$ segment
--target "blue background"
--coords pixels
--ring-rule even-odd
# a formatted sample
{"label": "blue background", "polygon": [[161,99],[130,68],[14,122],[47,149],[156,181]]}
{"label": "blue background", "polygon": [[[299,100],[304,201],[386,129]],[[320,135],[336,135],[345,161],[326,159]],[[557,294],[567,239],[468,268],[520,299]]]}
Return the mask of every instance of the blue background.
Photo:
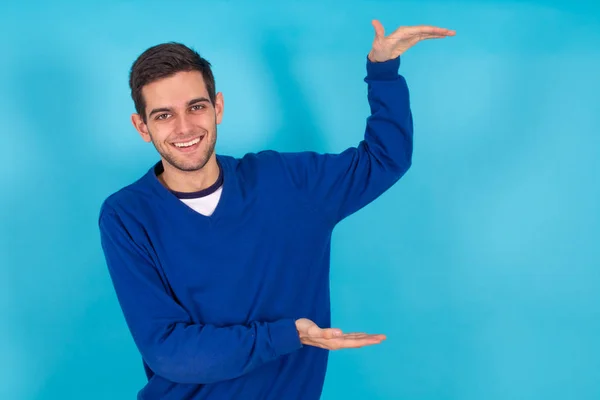
{"label": "blue background", "polygon": [[372,18],[379,18],[389,33],[400,25],[432,24],[457,30],[457,37],[420,43],[404,55],[401,70],[410,86],[415,123],[414,165],[402,181],[368,207],[344,221],[334,232],[332,255],[332,301],[334,325],[343,329],[388,334],[388,340],[379,346],[333,352],[322,399],[600,399],[600,210],[600,4],[560,1],[470,1],[345,1],[102,2],[4,5],[0,20],[2,51],[0,59],[1,159],[0,236],[0,399],[133,399],[144,381],[141,362],[122,317],[105,265],[99,242],[96,216],[105,196],[142,175],[157,158],[154,147],[143,142],[129,122],[133,107],[126,82],[132,61],[149,46],[174,39],[192,46],[213,63],[218,89],[225,97],[225,118],[219,130],[218,152],[237,155],[262,149],[340,151],[359,142],[368,112],[364,62],[373,38]]}

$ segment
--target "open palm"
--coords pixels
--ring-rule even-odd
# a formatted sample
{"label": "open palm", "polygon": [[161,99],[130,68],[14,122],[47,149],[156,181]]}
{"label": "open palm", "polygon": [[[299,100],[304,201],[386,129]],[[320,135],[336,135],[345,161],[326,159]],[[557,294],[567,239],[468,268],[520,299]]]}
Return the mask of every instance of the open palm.
{"label": "open palm", "polygon": [[375,36],[369,56],[370,60],[376,62],[383,62],[398,57],[421,40],[444,38],[450,36],[454,36],[456,32],[449,29],[426,25],[414,26],[401,26],[389,35],[385,37],[385,31],[383,25],[377,20],[373,20],[372,24],[375,30]]}
{"label": "open palm", "polygon": [[344,333],[340,330],[335,328],[321,328],[314,322],[306,318],[302,318],[296,321],[296,325],[299,335],[301,343],[307,345],[318,347],[330,350],[335,350],[347,348],[357,348],[381,343],[387,336],[379,334],[353,333]]}

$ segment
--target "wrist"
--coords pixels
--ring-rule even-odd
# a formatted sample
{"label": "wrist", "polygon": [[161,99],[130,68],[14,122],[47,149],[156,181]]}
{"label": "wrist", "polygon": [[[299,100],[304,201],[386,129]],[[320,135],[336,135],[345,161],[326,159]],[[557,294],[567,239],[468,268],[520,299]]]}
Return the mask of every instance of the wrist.
{"label": "wrist", "polygon": [[269,329],[274,350],[277,355],[282,355],[290,353],[302,347],[297,327],[293,319],[284,319],[269,324]]}
{"label": "wrist", "polygon": [[367,56],[369,61],[374,63],[378,63],[383,61],[377,59],[375,54],[374,53],[372,49],[368,54]]}
{"label": "wrist", "polygon": [[394,80],[398,79],[398,75],[400,64],[400,57],[383,61],[372,61],[370,54],[367,58],[366,68],[367,72],[367,78],[373,80]]}

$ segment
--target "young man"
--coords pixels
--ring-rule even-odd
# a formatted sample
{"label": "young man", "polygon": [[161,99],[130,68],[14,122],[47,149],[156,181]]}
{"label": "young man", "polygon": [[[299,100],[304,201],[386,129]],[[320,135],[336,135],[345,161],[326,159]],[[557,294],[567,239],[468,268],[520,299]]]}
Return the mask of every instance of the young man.
{"label": "young man", "polygon": [[407,84],[399,73],[400,55],[420,40],[455,35],[454,31],[429,26],[401,27],[386,37],[379,21],[373,21],[376,35],[366,61],[366,79],[371,115],[367,120],[364,141],[340,154],[260,152],[238,158],[215,154],[217,127],[223,117],[223,95],[217,92],[209,63],[189,48],[175,43],[158,45],[145,51],[132,65],[130,84],[136,111],[131,120],[144,140],[153,144],[161,157],[140,179],[109,196],[102,205],[99,220],[102,245],[112,282],[134,341],[141,354],[148,382],[139,392],[139,399],[319,399],[323,387],[329,350],[379,344],[385,336],[343,332],[330,326],[329,262],[331,233],[337,223],[374,200],[401,178],[411,165],[413,128]]}

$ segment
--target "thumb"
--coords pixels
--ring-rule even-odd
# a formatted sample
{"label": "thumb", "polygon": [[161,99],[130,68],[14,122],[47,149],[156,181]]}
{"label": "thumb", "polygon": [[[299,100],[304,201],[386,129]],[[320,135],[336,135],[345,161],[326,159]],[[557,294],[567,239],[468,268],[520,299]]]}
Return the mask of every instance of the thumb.
{"label": "thumb", "polygon": [[309,337],[314,338],[323,338],[324,336],[324,330],[319,327],[318,325],[314,324],[309,327],[306,331]]}
{"label": "thumb", "polygon": [[382,24],[377,20],[372,20],[372,24],[375,30],[376,39],[377,38],[383,38],[385,34],[384,28]]}
{"label": "thumb", "polygon": [[303,336],[314,336],[319,337],[320,332],[321,330],[319,326],[313,321],[306,318],[301,318],[296,321],[296,327],[299,333]]}

